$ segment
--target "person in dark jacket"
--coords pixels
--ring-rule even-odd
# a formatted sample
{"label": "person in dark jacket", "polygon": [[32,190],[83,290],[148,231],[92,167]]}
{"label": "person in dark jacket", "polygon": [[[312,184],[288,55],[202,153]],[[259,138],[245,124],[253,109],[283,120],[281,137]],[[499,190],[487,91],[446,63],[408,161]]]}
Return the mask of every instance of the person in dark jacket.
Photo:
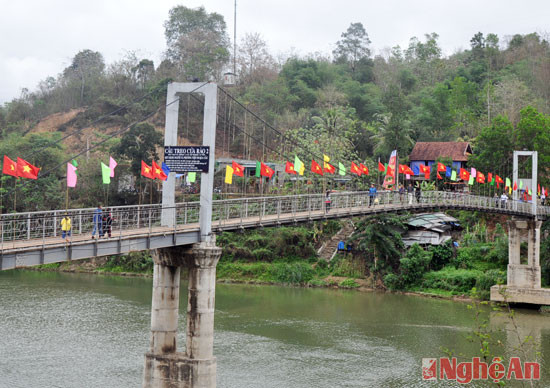
{"label": "person in dark jacket", "polygon": [[108,237],[111,237],[112,221],[112,217],[110,212],[106,211],[103,216],[103,221],[102,219],[103,225],[103,235],[108,235]]}

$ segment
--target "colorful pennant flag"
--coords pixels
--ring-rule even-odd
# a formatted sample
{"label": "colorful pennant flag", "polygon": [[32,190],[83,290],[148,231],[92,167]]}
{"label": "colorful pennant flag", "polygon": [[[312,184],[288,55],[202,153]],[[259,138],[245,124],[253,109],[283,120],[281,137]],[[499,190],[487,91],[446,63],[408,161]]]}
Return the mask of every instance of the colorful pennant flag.
{"label": "colorful pennant flag", "polygon": [[452,174],[452,168],[450,167],[446,167],[446,177],[451,178]]}
{"label": "colorful pennant flag", "polygon": [[505,188],[507,188],[511,187],[511,182],[510,178],[506,177],[508,178],[505,178]]}
{"label": "colorful pennant flag", "polygon": [[76,172],[77,168],[72,164],[71,163],[67,163],[67,186],[73,188],[76,186],[77,182],[77,176]]}
{"label": "colorful pennant flag", "polygon": [[474,181],[474,177],[471,175],[470,175],[468,180],[468,184],[471,185],[473,185]]}
{"label": "colorful pennant flag", "polygon": [[294,169],[300,174],[298,175],[303,175],[304,173],[305,167],[302,161],[296,156],[295,155],[294,165]]}
{"label": "colorful pennant flag", "polygon": [[485,182],[485,175],[483,173],[479,172],[477,172],[476,181],[479,183],[484,184]]}
{"label": "colorful pennant flag", "polygon": [[102,180],[103,184],[110,184],[110,181],[111,169],[106,165],[102,162],[101,161],[102,176]]}
{"label": "colorful pennant flag", "polygon": [[232,184],[232,179],[234,171],[233,167],[228,165],[226,167],[225,180],[223,181],[227,184]]}
{"label": "colorful pennant flag", "polygon": [[458,180],[457,179],[457,172],[454,170],[452,170],[451,176],[451,180],[454,181]]}
{"label": "colorful pennant flag", "polygon": [[187,175],[187,182],[190,183],[194,183],[196,180],[196,172],[189,172]]}
{"label": "colorful pennant flag", "polygon": [[366,166],[361,163],[360,162],[359,168],[360,166],[361,172],[364,175],[369,175],[369,171],[367,166]]}
{"label": "colorful pennant flag", "polygon": [[477,176],[477,172],[475,168],[472,167],[471,170],[470,175],[475,178]]}
{"label": "colorful pennant flag", "polygon": [[166,176],[167,177],[168,177],[170,172],[170,168],[164,163],[166,162],[162,162],[161,164],[161,168],[163,172]]}
{"label": "colorful pennant flag", "polygon": [[114,171],[117,165],[117,163],[110,155],[109,166],[109,167],[111,170],[110,176],[111,178],[114,177]]}
{"label": "colorful pennant flag", "polygon": [[31,179],[37,179],[40,168],[37,167],[18,157],[17,160],[16,164],[17,176],[20,177]]}
{"label": "colorful pennant flag", "polygon": [[3,168],[2,170],[3,174],[10,175],[16,177],[17,177],[17,167],[15,162],[5,155],[4,154]]}
{"label": "colorful pennant flag", "polygon": [[340,176],[345,176],[346,174],[346,169],[344,165],[340,162],[339,163],[339,172],[338,172]]}
{"label": "colorful pennant flag", "polygon": [[494,180],[492,174],[493,173],[488,173],[487,180],[490,184],[491,185],[495,186],[494,185]]}
{"label": "colorful pennant flag", "polygon": [[513,191],[517,191],[518,188],[517,183],[518,182],[514,182],[513,187]]}

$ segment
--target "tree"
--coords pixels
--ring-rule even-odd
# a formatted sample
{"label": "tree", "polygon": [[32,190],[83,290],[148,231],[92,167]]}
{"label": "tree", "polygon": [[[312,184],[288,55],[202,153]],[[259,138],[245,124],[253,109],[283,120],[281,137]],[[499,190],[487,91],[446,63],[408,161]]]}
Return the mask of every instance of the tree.
{"label": "tree", "polygon": [[[364,218],[357,225],[356,231],[350,241],[356,241],[358,246],[358,250],[367,253],[374,262],[375,270],[380,270],[384,267],[394,271],[399,267],[400,259],[402,255],[402,251],[404,247],[401,236],[407,229],[404,222],[406,216],[399,216],[388,214],[383,214]],[[379,260],[383,263],[378,264]]]}
{"label": "tree", "polygon": [[141,160],[147,161],[158,160],[157,148],[161,147],[163,137],[161,133],[156,130],[150,123],[140,123],[131,127],[122,137],[119,144],[112,149],[113,154],[123,160],[130,162],[130,166],[132,174],[139,178],[141,170]]}
{"label": "tree", "polygon": [[84,105],[84,94],[86,85],[91,85],[94,79],[96,79],[102,75],[105,68],[104,60],[102,54],[88,49],[81,51],[75,55],[70,66],[65,69],[63,73],[63,77],[69,80],[77,79],[80,83],[80,104]]}
{"label": "tree", "polygon": [[471,157],[472,164],[477,168],[484,171],[494,171],[495,168],[510,166],[512,159],[512,155],[514,147],[514,129],[512,124],[505,116],[497,116],[493,121],[491,126],[482,129],[475,142],[475,152]]}
{"label": "tree", "polygon": [[193,9],[182,6],[176,6],[169,11],[169,18],[165,23],[165,35],[168,49],[164,55],[178,67],[179,75],[189,78],[196,78],[205,81],[211,78],[218,79],[221,75],[222,68],[229,58],[229,40],[226,33],[226,25],[222,15],[215,13],[207,13],[203,7]]}
{"label": "tree", "polygon": [[241,83],[250,84],[254,82],[261,83],[275,79],[277,75],[275,61],[268,51],[267,44],[258,33],[248,33],[242,38],[238,48],[237,61],[239,65],[239,78]]}
{"label": "tree", "polygon": [[341,34],[342,39],[336,43],[336,48],[333,52],[333,54],[337,63],[347,63],[353,73],[355,72],[358,64],[361,60],[370,56],[370,50],[368,46],[371,42],[365,29],[361,22],[356,23],[351,23],[346,32]]}

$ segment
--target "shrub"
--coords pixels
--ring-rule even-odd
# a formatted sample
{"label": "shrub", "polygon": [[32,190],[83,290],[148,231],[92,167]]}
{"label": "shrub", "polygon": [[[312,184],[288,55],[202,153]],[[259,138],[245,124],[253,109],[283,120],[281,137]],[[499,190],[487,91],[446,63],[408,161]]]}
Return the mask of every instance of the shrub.
{"label": "shrub", "polygon": [[353,279],[348,278],[339,283],[339,287],[344,288],[358,288],[359,286],[359,284]]}
{"label": "shrub", "polygon": [[272,250],[271,250],[267,248],[259,248],[252,251],[252,254],[256,260],[261,261],[271,261],[275,258]]}
{"label": "shrub", "polygon": [[313,279],[308,282],[308,286],[313,287],[325,287],[327,284],[324,280],[320,279]]}
{"label": "shrub", "polygon": [[467,293],[476,285],[477,279],[483,272],[476,270],[457,269],[450,267],[446,267],[441,270],[424,274],[422,280],[422,287],[427,288],[436,288],[451,291],[458,293]]}
{"label": "shrub", "polygon": [[311,266],[306,263],[300,262],[290,263],[275,263],[270,267],[269,272],[270,278],[277,282],[284,283],[299,284],[303,284],[307,283],[312,279],[314,275],[314,271]]}
{"label": "shrub", "polygon": [[433,246],[428,249],[432,254],[432,258],[430,264],[430,268],[433,270],[438,270],[442,268],[449,263],[450,263],[453,257],[453,251],[451,239],[444,244]]}
{"label": "shrub", "polygon": [[388,289],[393,290],[399,290],[403,289],[403,286],[402,281],[400,277],[393,273],[388,273],[388,274],[384,276],[383,280],[384,284]]}
{"label": "shrub", "polygon": [[428,270],[432,254],[426,251],[418,244],[413,244],[407,253],[406,257],[402,258],[400,261],[400,269],[402,282],[404,286],[409,286],[420,282],[424,273]]}

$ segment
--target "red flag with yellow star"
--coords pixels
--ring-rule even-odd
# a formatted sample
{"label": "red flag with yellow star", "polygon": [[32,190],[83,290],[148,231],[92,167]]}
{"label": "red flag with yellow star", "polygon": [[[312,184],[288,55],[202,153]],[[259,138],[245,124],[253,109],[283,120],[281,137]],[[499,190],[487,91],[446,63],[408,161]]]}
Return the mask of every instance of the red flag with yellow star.
{"label": "red flag with yellow star", "polygon": [[324,172],[331,173],[329,174],[334,174],[335,172],[336,171],[334,166],[329,163],[325,162],[324,163]]}
{"label": "red flag with yellow star", "polygon": [[154,179],[154,175],[152,167],[147,164],[142,160],[141,163],[141,175],[151,179]]}
{"label": "red flag with yellow star", "polygon": [[37,179],[40,168],[34,166],[28,162],[18,157],[16,165],[17,164],[16,168],[17,172],[17,176],[20,177],[31,179]]}
{"label": "red flag with yellow star", "polygon": [[285,172],[289,174],[296,174],[293,163],[292,163],[288,161],[286,163]]}
{"label": "red flag with yellow star", "polygon": [[261,165],[261,176],[265,176],[266,177],[271,178],[274,173],[274,170],[262,162]]}
{"label": "red flag with yellow star", "polygon": [[314,160],[312,160],[311,169],[312,172],[317,174],[319,175],[323,175],[323,170],[319,164]]}
{"label": "red flag with yellow star", "polygon": [[354,173],[358,175],[359,177],[362,173],[362,172],[359,166],[358,166],[353,162],[351,162],[351,167],[350,169],[351,173]]}
{"label": "red flag with yellow star", "polygon": [[152,161],[152,166],[154,179],[167,180],[167,176],[163,171],[161,167],[154,161]]}
{"label": "red flag with yellow star", "polygon": [[154,179],[153,170],[152,172],[152,167],[148,165],[142,160],[141,163],[141,175],[148,178],[153,179]]}
{"label": "red flag with yellow star", "polygon": [[3,174],[14,176],[16,177],[17,175],[17,167],[15,162],[5,155],[4,156],[3,168],[2,170]]}
{"label": "red flag with yellow star", "polygon": [[361,168],[361,171],[363,175],[369,175],[369,171],[367,166],[366,166],[361,163],[360,163],[359,167]]}
{"label": "red flag with yellow star", "polygon": [[234,175],[242,177],[244,176],[244,167],[234,161],[232,163],[233,173]]}

